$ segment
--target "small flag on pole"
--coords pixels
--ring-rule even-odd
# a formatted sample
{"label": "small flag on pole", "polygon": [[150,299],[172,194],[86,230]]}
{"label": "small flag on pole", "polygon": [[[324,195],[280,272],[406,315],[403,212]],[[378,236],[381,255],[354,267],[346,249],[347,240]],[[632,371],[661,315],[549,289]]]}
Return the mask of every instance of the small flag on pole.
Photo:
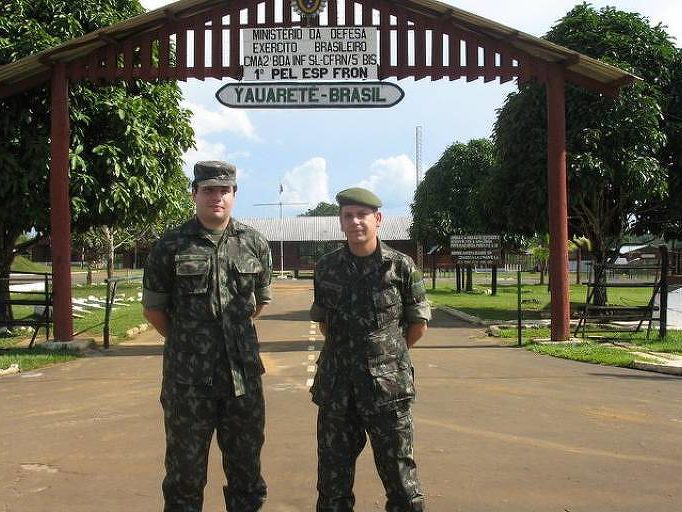
{"label": "small flag on pole", "polygon": [[282,182],[281,184],[280,182],[279,189],[279,193],[282,194],[284,189],[283,188]]}

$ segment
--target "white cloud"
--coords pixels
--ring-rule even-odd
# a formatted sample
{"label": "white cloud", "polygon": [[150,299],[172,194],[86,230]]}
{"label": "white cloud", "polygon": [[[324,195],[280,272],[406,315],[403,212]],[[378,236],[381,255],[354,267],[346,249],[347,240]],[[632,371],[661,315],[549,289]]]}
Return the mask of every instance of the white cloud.
{"label": "white cloud", "polygon": [[154,10],[162,6],[166,5],[170,3],[173,3],[173,0],[141,0],[141,4],[147,9],[150,10]]}
{"label": "white cloud", "polygon": [[412,202],[415,185],[415,164],[405,153],[400,155],[376,160],[370,165],[369,176],[360,182],[358,186],[372,190],[379,196],[386,207],[405,206]]}
{"label": "white cloud", "polygon": [[315,207],[321,201],[330,202],[328,188],[328,177],[326,169],[327,163],[325,159],[320,157],[314,157],[284,174],[282,181],[284,191],[281,195],[281,199],[283,203],[306,203],[306,205],[301,205],[299,209],[302,210]]}
{"label": "white cloud", "polygon": [[234,135],[254,140],[259,140],[254,127],[249,118],[246,112],[238,110],[222,108],[213,110],[204,105],[197,103],[183,101],[182,106],[192,111],[192,117],[191,124],[198,138],[211,134],[223,132],[228,132]]}
{"label": "white cloud", "polygon": [[233,139],[244,138],[253,141],[260,141],[246,113],[242,111],[221,108],[217,110],[212,110],[204,105],[185,101],[182,106],[191,110],[192,114],[191,124],[195,131],[196,149],[192,149],[184,154],[184,171],[188,176],[192,177],[194,162],[202,160],[222,160],[229,161],[237,165],[239,177],[243,179],[249,175],[238,161],[250,158],[250,152],[242,150],[236,150],[237,144]]}
{"label": "white cloud", "polygon": [[256,134],[256,130],[251,122],[248,115],[242,110],[238,110],[223,108],[212,110],[204,105],[187,101],[183,101],[182,106],[192,111],[192,126],[197,137],[201,137],[215,133],[226,132],[248,139],[259,141],[260,139]]}
{"label": "white cloud", "polygon": [[196,144],[197,148],[187,151],[183,156],[184,164],[183,168],[186,175],[191,179],[193,176],[193,166],[197,161],[208,160],[221,160],[235,163],[237,166],[238,179],[245,179],[249,174],[238,161],[249,158],[249,153],[242,151],[229,152],[226,146],[220,142],[213,143],[204,138],[196,138]]}
{"label": "white cloud", "polygon": [[196,138],[196,149],[191,149],[183,155],[184,165],[184,172],[191,180],[193,173],[193,166],[197,161],[206,160],[226,160],[227,151],[223,143],[213,143],[201,138]]}

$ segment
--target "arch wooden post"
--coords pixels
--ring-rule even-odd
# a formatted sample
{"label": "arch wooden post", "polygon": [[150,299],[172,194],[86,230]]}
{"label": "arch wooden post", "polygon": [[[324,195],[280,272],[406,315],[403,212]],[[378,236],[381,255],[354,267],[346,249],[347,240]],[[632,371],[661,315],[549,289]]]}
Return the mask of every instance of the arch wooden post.
{"label": "arch wooden post", "polygon": [[568,267],[568,217],[566,149],[565,102],[565,80],[563,68],[558,64],[549,64],[546,83],[547,95],[548,153],[548,199],[550,242],[550,279],[551,301],[551,341],[567,341],[570,336],[570,311]]}
{"label": "arch wooden post", "polygon": [[70,139],[70,129],[68,91],[69,86],[64,63],[56,63],[53,69],[51,85],[51,136],[50,151],[51,155],[50,168],[50,197],[51,247],[53,271],[53,303],[55,328],[54,333],[56,341],[70,341],[73,337],[73,328],[71,294],[71,243],[68,162]]}

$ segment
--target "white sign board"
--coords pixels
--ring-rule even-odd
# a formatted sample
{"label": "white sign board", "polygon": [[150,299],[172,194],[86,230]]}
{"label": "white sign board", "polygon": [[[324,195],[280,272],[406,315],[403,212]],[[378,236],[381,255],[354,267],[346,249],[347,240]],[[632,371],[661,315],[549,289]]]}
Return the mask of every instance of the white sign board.
{"label": "white sign board", "polygon": [[367,79],[374,80],[378,78],[377,37],[377,27],[280,27],[276,28],[259,28],[243,29],[243,81],[300,80],[352,80]]}
{"label": "white sign board", "polygon": [[390,107],[402,100],[404,93],[400,87],[395,84],[388,82],[257,82],[246,83],[242,82],[225,84],[216,94],[217,100],[226,106],[240,108],[383,108]]}
{"label": "white sign board", "polygon": [[475,264],[500,265],[501,259],[501,240],[499,235],[452,235],[450,239],[451,254],[459,264]]}

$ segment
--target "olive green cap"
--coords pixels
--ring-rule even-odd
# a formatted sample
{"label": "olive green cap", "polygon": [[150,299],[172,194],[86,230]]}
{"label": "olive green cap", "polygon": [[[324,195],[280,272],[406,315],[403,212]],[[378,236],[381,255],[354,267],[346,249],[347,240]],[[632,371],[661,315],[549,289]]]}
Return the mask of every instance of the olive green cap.
{"label": "olive green cap", "polygon": [[198,161],[194,167],[194,176],[193,185],[197,187],[200,186],[236,186],[236,167],[230,163],[222,161]]}
{"label": "olive green cap", "polygon": [[358,187],[353,187],[340,191],[336,196],[336,200],[340,206],[356,205],[365,206],[373,208],[380,208],[382,205],[380,198],[370,191],[366,189]]}

